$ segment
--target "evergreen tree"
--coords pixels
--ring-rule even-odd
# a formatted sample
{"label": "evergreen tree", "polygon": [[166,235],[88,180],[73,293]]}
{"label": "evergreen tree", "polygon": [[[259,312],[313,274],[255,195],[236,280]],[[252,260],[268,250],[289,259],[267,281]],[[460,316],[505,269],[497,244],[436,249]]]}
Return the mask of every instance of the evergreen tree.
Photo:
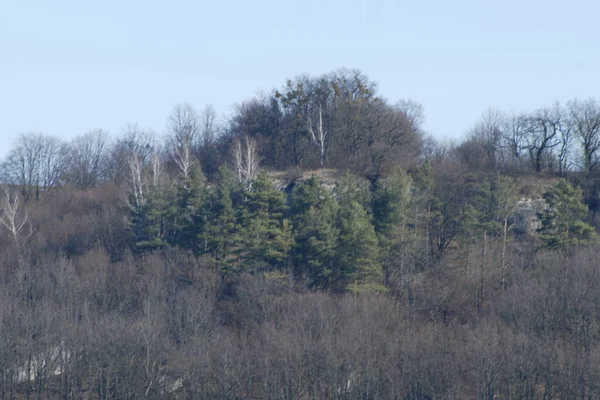
{"label": "evergreen tree", "polygon": [[469,176],[464,183],[462,190],[462,208],[459,220],[461,234],[461,238],[468,241],[480,237],[485,234],[490,235],[500,234],[501,226],[497,216],[497,192],[487,180],[479,181]]}
{"label": "evergreen tree", "polygon": [[294,241],[293,258],[296,274],[308,276],[310,287],[325,288],[329,286],[336,264],[336,251],[339,232],[336,226],[336,218],[339,207],[329,194],[328,190],[323,187],[317,177],[313,176],[310,180],[296,187],[292,196],[292,215],[294,219]]}
{"label": "evergreen tree", "polygon": [[245,193],[247,198],[242,218],[242,227],[238,239],[239,252],[242,264],[251,270],[282,268],[289,258],[292,243],[292,232],[290,223],[286,217],[286,202],[285,195],[274,187],[267,174],[263,171],[259,175],[250,190]]}
{"label": "evergreen tree", "polygon": [[197,252],[210,254],[216,262],[218,267],[222,274],[227,275],[234,272],[235,259],[232,255],[238,229],[234,200],[241,189],[231,169],[226,165],[219,168],[218,179],[215,192],[214,190],[209,201],[206,213],[206,227],[203,231],[199,232],[199,245]]}
{"label": "evergreen tree", "polygon": [[379,240],[381,261],[385,272],[386,279],[385,280],[387,286],[389,279],[392,269],[402,263],[405,257],[404,246],[407,220],[409,212],[411,196],[410,198],[411,178],[403,171],[399,170],[386,179],[378,181],[373,197],[372,205],[374,226]]}
{"label": "evergreen tree", "polygon": [[353,201],[357,201],[364,209],[370,212],[372,197],[369,182],[354,175],[348,172],[347,172],[337,184],[333,194],[340,204],[349,204]]}
{"label": "evergreen tree", "polygon": [[153,188],[148,195],[145,203],[138,206],[133,210],[132,223],[132,228],[136,250],[142,252],[147,252],[162,248],[169,245],[169,239],[174,233],[175,228],[173,223],[177,210],[175,198],[175,193],[172,187],[165,183]]}
{"label": "evergreen tree", "polygon": [[565,248],[571,245],[584,244],[588,243],[594,240],[596,235],[593,227],[588,224],[583,220],[587,213],[587,208],[583,202],[583,196],[580,188],[574,188],[566,179],[561,179],[557,184],[549,189],[543,196],[547,204],[547,209],[541,215],[541,226],[539,230],[541,239],[551,248]]}
{"label": "evergreen tree", "polygon": [[174,217],[172,234],[167,238],[170,245],[177,246],[188,249],[195,249],[198,245],[197,241],[206,224],[206,210],[205,210],[208,194],[205,177],[199,165],[195,164],[190,170],[187,177],[183,175],[179,176],[175,189],[176,193],[176,213]]}
{"label": "evergreen tree", "polygon": [[312,175],[310,179],[306,182],[297,184],[293,191],[291,198],[291,204],[290,213],[295,224],[298,218],[301,218],[303,214],[307,212],[309,208],[313,207],[321,203],[323,196],[329,195],[322,186],[322,183],[316,175]]}
{"label": "evergreen tree", "polygon": [[331,281],[333,290],[370,291],[386,290],[383,284],[383,272],[379,260],[379,249],[377,235],[366,210],[358,201],[353,200],[348,203],[341,203],[338,215],[339,241],[337,248],[336,266]]}

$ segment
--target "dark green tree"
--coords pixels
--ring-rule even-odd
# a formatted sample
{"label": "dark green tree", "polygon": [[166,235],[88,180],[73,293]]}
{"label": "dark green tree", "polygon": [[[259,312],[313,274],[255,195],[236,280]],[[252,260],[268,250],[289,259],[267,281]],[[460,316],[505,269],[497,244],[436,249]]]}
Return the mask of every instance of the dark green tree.
{"label": "dark green tree", "polygon": [[379,180],[376,185],[376,189],[373,195],[372,208],[374,226],[379,240],[381,261],[385,272],[385,281],[387,286],[393,268],[404,262],[405,254],[403,249],[406,239],[406,228],[410,207],[410,199],[411,179],[403,170],[398,170],[389,177],[383,180]]}
{"label": "dark green tree", "polygon": [[250,190],[246,192],[246,201],[241,220],[241,229],[239,233],[237,247],[243,267],[251,271],[276,269],[285,266],[289,258],[293,240],[292,236],[291,223],[286,217],[287,208],[285,195],[274,187],[267,174],[263,171],[259,175]]}
{"label": "dark green tree", "polygon": [[336,258],[337,242],[339,233],[336,224],[336,218],[339,206],[332,198],[327,189],[323,187],[317,177],[313,176],[309,181],[300,184],[296,187],[292,196],[292,215],[294,219],[294,239],[293,260],[297,276],[308,276],[310,287],[329,288],[336,266]]}
{"label": "dark green tree", "polygon": [[236,207],[240,202],[239,200],[241,188],[232,171],[228,166],[224,165],[219,168],[218,179],[215,191],[211,195],[207,209],[206,216],[206,227],[203,231],[199,232],[199,246],[196,252],[203,253],[207,253],[213,257],[221,273],[227,275],[234,272],[236,264],[235,257],[232,253],[237,240],[238,230],[239,229],[236,213]]}
{"label": "dark green tree", "polygon": [[353,201],[357,201],[361,206],[370,212],[371,208],[372,195],[370,185],[368,181],[356,176],[347,171],[342,177],[335,187],[334,194],[335,197],[340,204],[349,204]]}
{"label": "dark green tree", "polygon": [[339,239],[337,249],[337,264],[331,280],[333,290],[364,291],[384,291],[383,273],[379,259],[379,247],[377,235],[366,210],[357,200],[340,203],[340,209],[338,213],[338,219]]}
{"label": "dark green tree", "polygon": [[206,223],[206,206],[208,195],[206,180],[199,164],[195,164],[190,170],[187,177],[180,175],[176,181],[175,192],[175,201],[176,211],[173,222],[173,230],[168,239],[169,245],[190,249],[196,249],[198,246],[198,239],[205,227]]}
{"label": "dark green tree", "polygon": [[176,197],[173,187],[165,183],[152,188],[146,196],[144,203],[136,205],[132,211],[132,222],[131,226],[134,237],[135,250],[141,252],[146,252],[156,250],[164,247],[170,244],[169,239],[174,236],[175,228],[173,223],[177,214]]}
{"label": "dark green tree", "polygon": [[561,179],[557,184],[550,188],[543,196],[547,204],[547,209],[540,215],[541,225],[539,231],[541,239],[551,248],[565,248],[572,245],[583,244],[589,243],[595,239],[596,235],[593,227],[585,222],[584,219],[587,214],[587,208],[583,202],[582,189],[573,187],[566,179]]}

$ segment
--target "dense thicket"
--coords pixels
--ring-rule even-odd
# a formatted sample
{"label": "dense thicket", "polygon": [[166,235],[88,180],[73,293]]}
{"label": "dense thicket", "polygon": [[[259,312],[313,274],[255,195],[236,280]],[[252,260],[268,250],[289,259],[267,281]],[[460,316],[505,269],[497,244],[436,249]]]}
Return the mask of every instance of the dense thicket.
{"label": "dense thicket", "polygon": [[600,282],[597,264],[596,221],[600,108],[595,101],[576,101],[513,117],[490,110],[459,145],[441,145],[421,131],[422,109],[410,100],[392,105],[378,95],[376,85],[358,71],[342,71],[320,77],[298,77],[270,94],[241,104],[227,123],[219,123],[212,107],[199,112],[185,103],[173,108],[162,140],[132,124],[114,141],[103,131],[92,131],[69,142],[36,133],[21,135],[1,166],[0,230],[0,399],[9,398],[256,398],[499,399],[587,399],[600,397],[600,327],[596,305],[600,300]]}

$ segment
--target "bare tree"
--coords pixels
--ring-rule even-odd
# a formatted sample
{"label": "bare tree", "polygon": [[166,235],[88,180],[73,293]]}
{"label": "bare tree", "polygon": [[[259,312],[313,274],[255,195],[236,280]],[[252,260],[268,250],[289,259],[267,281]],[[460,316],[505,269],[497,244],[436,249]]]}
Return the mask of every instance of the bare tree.
{"label": "bare tree", "polygon": [[494,165],[499,161],[502,137],[505,136],[503,129],[506,125],[506,116],[501,112],[491,108],[483,113],[480,120],[471,131],[471,137],[482,146],[489,161]]}
{"label": "bare tree", "polygon": [[250,189],[260,170],[260,163],[261,159],[258,153],[256,139],[245,136],[242,138],[237,138],[234,143],[233,152],[235,167],[239,181],[244,184],[246,189]]}
{"label": "bare tree", "polygon": [[2,197],[0,204],[0,224],[4,229],[7,236],[9,236],[14,245],[18,255],[20,266],[23,266],[24,260],[24,244],[33,235],[33,229],[29,221],[27,211],[23,209],[23,202],[21,197],[16,191],[12,190],[7,186],[3,186]]}
{"label": "bare tree", "polygon": [[600,104],[594,99],[589,99],[585,101],[572,100],[567,106],[569,114],[572,120],[574,132],[581,142],[583,154],[583,165],[586,172],[591,172],[598,164],[600,160],[598,153],[600,146]]}
{"label": "bare tree", "polygon": [[162,160],[158,151],[155,150],[151,156],[150,162],[145,162],[139,154],[134,152],[129,155],[128,160],[128,165],[129,175],[128,184],[126,192],[126,203],[133,209],[137,209],[144,206],[147,202],[149,194],[159,189],[164,184],[164,169]]}
{"label": "bare tree", "polygon": [[532,129],[529,130],[527,140],[527,147],[534,170],[538,173],[542,172],[544,159],[550,156],[553,149],[560,144],[560,118],[551,108],[544,108],[537,111],[531,118]]}
{"label": "bare tree", "polygon": [[76,137],[70,144],[69,149],[69,156],[67,176],[69,181],[76,187],[82,189],[87,189],[95,186],[106,178],[107,172],[108,148],[108,133],[101,130],[93,130],[81,136]]}
{"label": "bare tree", "polygon": [[185,179],[187,179],[195,162],[194,149],[198,145],[199,137],[202,131],[202,127],[199,116],[192,106],[186,103],[182,103],[175,106],[168,120],[168,128],[167,147],[177,167]]}
{"label": "bare tree", "polygon": [[141,129],[137,124],[129,124],[124,130],[122,137],[118,138],[111,149],[109,170],[111,179],[118,183],[122,183],[127,177],[129,160],[133,154],[137,155],[142,165],[150,165],[153,154],[158,145],[153,132]]}
{"label": "bare tree", "polygon": [[9,153],[6,160],[2,165],[4,182],[20,186],[25,201],[32,198],[39,199],[41,192],[57,186],[61,183],[62,173],[65,165],[66,155],[66,145],[58,138],[37,133],[20,134],[15,146]]}
{"label": "bare tree", "polygon": [[531,132],[532,124],[529,116],[525,114],[518,114],[514,112],[511,115],[505,118],[502,130],[504,132],[503,145],[508,151],[509,156],[518,161],[523,157],[523,151],[527,149],[527,140],[528,136]]}
{"label": "bare tree", "polygon": [[[323,108],[321,104],[317,104],[316,107],[316,117],[307,116],[307,129],[310,136],[312,142],[318,147],[319,151],[320,168],[325,168],[325,153],[327,137],[328,133],[323,123]],[[313,119],[316,119],[316,122],[313,122]]]}
{"label": "bare tree", "polygon": [[214,107],[211,105],[207,105],[201,112],[200,118],[201,126],[201,134],[200,143],[201,147],[206,148],[213,145],[217,138],[217,135],[219,130],[219,126],[217,122],[217,114]]}
{"label": "bare tree", "polygon": [[562,177],[567,172],[571,165],[570,158],[572,153],[574,128],[573,119],[566,110],[557,103],[553,109],[557,126],[559,133],[559,138],[558,153],[557,155],[559,163],[559,173]]}
{"label": "bare tree", "polygon": [[423,124],[425,120],[424,109],[422,105],[410,99],[402,99],[396,104],[396,108],[404,113],[407,119],[411,123],[411,128],[415,131],[420,131]]}

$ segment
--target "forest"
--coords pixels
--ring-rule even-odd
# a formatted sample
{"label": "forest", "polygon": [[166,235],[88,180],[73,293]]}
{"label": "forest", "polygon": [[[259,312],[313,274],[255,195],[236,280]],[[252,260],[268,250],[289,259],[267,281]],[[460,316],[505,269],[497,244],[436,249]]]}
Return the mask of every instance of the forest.
{"label": "forest", "polygon": [[518,112],[488,109],[457,142],[439,140],[423,130],[424,108],[410,99],[393,103],[379,95],[378,84],[359,71],[342,69],[322,76],[299,76],[237,105],[231,115],[219,116],[211,105],[198,110],[186,102],[165,111],[166,128],[158,134],[133,123],[114,136],[98,128],[68,141],[39,132],[21,132],[0,165],[0,399],[392,399],[415,400],[464,399],[600,399],[600,273],[598,269],[600,192],[600,103],[594,99],[575,99]]}

